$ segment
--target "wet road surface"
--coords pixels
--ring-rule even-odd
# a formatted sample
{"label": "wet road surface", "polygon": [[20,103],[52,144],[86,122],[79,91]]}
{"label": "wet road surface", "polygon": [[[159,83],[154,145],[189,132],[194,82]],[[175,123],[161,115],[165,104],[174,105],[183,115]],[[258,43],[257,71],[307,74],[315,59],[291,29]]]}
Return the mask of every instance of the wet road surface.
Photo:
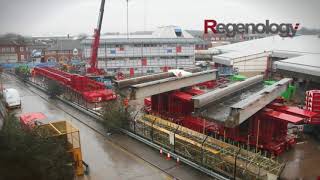
{"label": "wet road surface", "polygon": [[[135,140],[124,135],[116,134],[109,137],[105,137],[105,132],[98,122],[90,117],[58,101],[48,99],[46,95],[42,92],[33,87],[25,85],[11,76],[5,75],[3,78],[5,88],[14,88],[18,90],[22,99],[22,108],[15,110],[17,114],[29,112],[43,112],[51,121],[67,120],[80,130],[81,143],[83,158],[90,168],[90,174],[78,179],[89,180],[100,180],[109,179],[126,180],[128,179],[133,180],[137,179],[146,180],[154,180],[173,179],[172,176],[181,179],[190,180],[195,179],[212,179],[202,173],[186,165],[177,165],[173,160],[169,161],[165,160],[165,157],[161,157],[157,151]],[[95,129],[99,129],[99,132],[96,131],[82,123],[78,120],[80,120],[88,124]],[[162,171],[158,167],[170,174],[168,174]]]}
{"label": "wet road surface", "polygon": [[287,180],[296,179],[306,179],[308,180],[317,179],[317,177],[320,177],[320,142],[316,141],[313,137],[308,135],[304,135],[303,140],[299,142],[290,150],[284,154],[281,158],[283,160],[287,161],[286,166],[283,171],[281,175],[281,179],[289,179]]}

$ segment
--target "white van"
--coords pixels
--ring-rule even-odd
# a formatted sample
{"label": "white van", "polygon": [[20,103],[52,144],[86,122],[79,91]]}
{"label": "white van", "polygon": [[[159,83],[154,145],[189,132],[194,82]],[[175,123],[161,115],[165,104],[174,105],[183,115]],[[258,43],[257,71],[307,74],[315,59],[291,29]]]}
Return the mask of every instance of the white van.
{"label": "white van", "polygon": [[4,100],[6,104],[7,108],[16,108],[16,107],[20,108],[21,106],[21,100],[19,92],[15,89],[11,88],[7,89],[5,89],[3,93]]}

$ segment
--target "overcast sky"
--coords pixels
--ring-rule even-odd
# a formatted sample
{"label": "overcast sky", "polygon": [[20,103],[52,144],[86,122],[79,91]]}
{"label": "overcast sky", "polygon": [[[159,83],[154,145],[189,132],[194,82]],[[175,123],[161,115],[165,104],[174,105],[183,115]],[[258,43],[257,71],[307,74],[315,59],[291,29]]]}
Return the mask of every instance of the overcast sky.
{"label": "overcast sky", "polygon": [[[316,28],[320,28],[320,0],[249,0],[129,0],[129,31],[153,30],[160,26],[169,25],[178,25],[185,29],[203,30],[203,23],[204,19],[214,19],[220,22],[264,22],[268,18],[271,22],[300,23],[302,27]],[[69,33],[73,35],[80,33],[92,34],[97,22],[100,0],[0,0],[0,34],[11,32],[27,35],[65,35]],[[102,32],[126,32],[126,0],[106,0],[105,13],[102,28]]]}

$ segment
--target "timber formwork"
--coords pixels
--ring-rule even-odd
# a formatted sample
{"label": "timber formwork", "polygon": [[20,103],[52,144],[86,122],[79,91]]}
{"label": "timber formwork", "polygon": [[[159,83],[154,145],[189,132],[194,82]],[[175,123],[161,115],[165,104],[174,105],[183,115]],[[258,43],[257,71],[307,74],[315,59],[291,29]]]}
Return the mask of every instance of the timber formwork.
{"label": "timber formwork", "polygon": [[235,146],[209,136],[200,133],[176,124],[152,115],[145,115],[142,117],[137,119],[131,126],[132,130],[136,133],[173,152],[198,164],[228,177],[235,177],[241,179],[277,179],[282,170],[285,165],[275,160],[264,156],[260,153],[254,153],[246,150],[240,147]]}

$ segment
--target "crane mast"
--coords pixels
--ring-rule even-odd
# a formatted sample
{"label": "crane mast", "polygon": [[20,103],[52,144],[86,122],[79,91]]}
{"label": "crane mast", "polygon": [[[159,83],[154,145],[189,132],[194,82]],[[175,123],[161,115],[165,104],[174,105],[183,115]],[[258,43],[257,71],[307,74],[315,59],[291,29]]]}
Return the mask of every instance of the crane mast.
{"label": "crane mast", "polygon": [[92,43],[91,56],[90,63],[89,61],[90,66],[87,70],[87,73],[92,74],[99,75],[103,74],[103,70],[98,69],[98,59],[97,61],[98,55],[98,51],[100,40],[100,36],[102,24],[104,12],[105,0],[101,0],[101,2],[99,16],[97,24],[97,26],[94,30],[94,38]]}

